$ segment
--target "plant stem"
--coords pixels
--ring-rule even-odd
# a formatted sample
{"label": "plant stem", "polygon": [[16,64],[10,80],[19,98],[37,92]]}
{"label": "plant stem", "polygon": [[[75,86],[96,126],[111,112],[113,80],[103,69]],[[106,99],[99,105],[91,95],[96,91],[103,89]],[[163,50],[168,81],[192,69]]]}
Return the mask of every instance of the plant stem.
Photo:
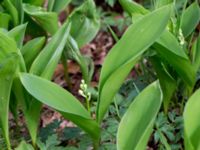
{"label": "plant stem", "polygon": [[99,140],[93,139],[93,150],[98,150],[99,146],[99,141],[101,140],[97,139]]}
{"label": "plant stem", "polygon": [[72,86],[71,81],[69,75],[68,68],[68,64],[66,62],[67,59],[65,55],[63,54],[61,59],[63,67],[64,67],[64,77],[70,91],[72,88]]}
{"label": "plant stem", "polygon": [[86,99],[86,106],[89,113],[91,114],[90,104],[90,100],[87,96]]}
{"label": "plant stem", "polygon": [[121,118],[118,107],[117,102],[115,97],[114,99],[114,103],[116,110],[118,118],[121,119]]}
{"label": "plant stem", "polygon": [[11,149],[11,145],[9,141],[9,140],[6,139],[6,143],[7,147],[8,150],[13,150]]}

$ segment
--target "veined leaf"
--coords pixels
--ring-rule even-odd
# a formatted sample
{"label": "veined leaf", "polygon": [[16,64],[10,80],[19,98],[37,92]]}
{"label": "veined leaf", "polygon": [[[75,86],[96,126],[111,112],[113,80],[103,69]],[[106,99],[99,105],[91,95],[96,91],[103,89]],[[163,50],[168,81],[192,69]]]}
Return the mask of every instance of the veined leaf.
{"label": "veined leaf", "polygon": [[194,31],[198,24],[200,20],[200,11],[199,4],[196,2],[195,2],[187,8],[183,13],[183,16],[181,22],[181,28],[184,36],[186,37],[188,36]]}
{"label": "veined leaf", "polygon": [[29,4],[25,4],[24,3],[23,8],[26,14],[27,13],[32,18],[34,18],[34,22],[35,21],[45,30],[51,34],[57,33],[56,32],[58,29],[58,17],[57,13],[52,12],[48,12],[46,11],[41,7],[34,6]]}
{"label": "veined leaf", "polygon": [[0,12],[0,23],[1,21],[0,27],[3,28],[8,29],[9,23],[11,20],[11,16],[9,14]]}
{"label": "veined leaf", "polygon": [[[119,89],[124,80],[138,59],[148,47],[152,45],[161,35],[165,29],[169,19],[171,10],[171,6],[166,6],[153,12],[145,16],[134,24],[130,26],[123,36],[119,41],[111,50],[107,56],[103,65],[100,78],[99,93],[99,97],[97,113],[99,123],[103,118],[103,117],[106,112],[108,107],[116,93]],[[159,24],[155,23],[159,20]]]}
{"label": "veined leaf", "polygon": [[[11,90],[11,88],[16,69],[17,69],[18,61],[18,55],[15,53],[11,53],[4,59],[0,59],[0,84],[1,88],[0,93],[0,127],[2,128],[3,134],[6,140],[7,146],[8,149],[11,150],[9,136],[9,127],[8,123],[9,107],[9,102]],[[1,51],[3,49],[1,48],[0,48]]]}
{"label": "veined leaf", "polygon": [[117,149],[120,150],[145,150],[150,136],[153,129],[154,122],[161,105],[162,99],[162,93],[158,82],[155,82],[142,91],[135,99],[129,107],[127,111],[124,115],[119,125],[117,136]]}
{"label": "veined leaf", "polygon": [[22,55],[23,55],[26,66],[29,71],[29,69],[34,60],[37,56],[41,50],[45,42],[45,37],[39,37],[34,39],[33,39],[27,42],[23,47],[21,51]]}
{"label": "veined leaf", "polygon": [[89,42],[95,37],[100,27],[100,21],[99,16],[97,16],[95,4],[93,0],[86,0],[79,8],[75,9],[72,13],[68,18],[68,22],[71,22],[72,25],[70,33],[73,38],[75,39],[78,44],[79,48],[80,47]]}
{"label": "veined leaf", "polygon": [[199,150],[200,148],[200,117],[199,119],[200,113],[200,89],[193,94],[186,104],[184,112],[184,134],[185,146],[185,150]]}
{"label": "veined leaf", "polygon": [[55,109],[60,112],[63,116],[72,121],[84,130],[89,133],[92,137],[96,139],[99,138],[100,129],[99,128],[95,120],[94,120],[90,117],[89,113],[83,106],[75,97],[65,90],[57,85],[56,84],[44,79],[33,75],[27,74],[21,74],[20,78],[22,83],[28,92],[38,100],[43,103]]}
{"label": "veined leaf", "polygon": [[30,69],[30,73],[38,75],[44,77],[48,79],[52,79],[51,78],[57,65],[59,61],[65,45],[67,41],[67,39],[69,35],[71,25],[66,23],[57,31],[57,32],[52,38],[49,42],[40,53],[36,59],[34,61]]}

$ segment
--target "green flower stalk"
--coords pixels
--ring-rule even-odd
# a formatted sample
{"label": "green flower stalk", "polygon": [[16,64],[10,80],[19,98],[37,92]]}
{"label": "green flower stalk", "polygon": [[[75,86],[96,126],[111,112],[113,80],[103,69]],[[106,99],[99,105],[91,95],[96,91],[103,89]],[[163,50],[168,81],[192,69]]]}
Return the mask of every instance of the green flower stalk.
{"label": "green flower stalk", "polygon": [[85,98],[86,102],[86,106],[89,113],[90,112],[91,114],[90,106],[91,94],[92,93],[88,92],[88,86],[85,82],[84,80],[81,80],[80,88],[78,92],[81,96]]}

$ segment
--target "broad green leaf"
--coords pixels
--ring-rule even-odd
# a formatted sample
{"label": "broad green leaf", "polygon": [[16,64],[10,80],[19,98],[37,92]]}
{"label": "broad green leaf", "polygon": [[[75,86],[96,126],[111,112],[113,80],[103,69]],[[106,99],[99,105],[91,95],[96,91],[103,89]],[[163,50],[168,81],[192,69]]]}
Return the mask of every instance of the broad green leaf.
{"label": "broad green leaf", "polygon": [[[9,53],[11,54],[7,55],[5,59],[0,59],[0,84],[1,88],[0,93],[0,127],[2,128],[3,134],[5,138],[7,144],[7,148],[10,150],[11,150],[9,136],[9,126],[8,122],[9,110],[9,101],[10,97],[11,89],[12,84],[14,75],[17,68],[18,56],[16,53]],[[2,47],[0,47],[0,50],[2,50]]]}
{"label": "broad green leaf", "polygon": [[90,134],[95,139],[99,138],[100,129],[99,128],[95,120],[92,120],[89,113],[83,106],[75,97],[65,90],[54,83],[42,78],[38,77],[34,75],[26,74],[21,74],[20,78],[22,83],[28,92],[38,100],[43,103],[53,108],[58,111],[66,118],[72,121],[76,124],[81,128]]}
{"label": "broad green leaf", "polygon": [[8,36],[13,38],[16,42],[19,49],[21,49],[21,46],[22,48],[24,38],[27,25],[28,24],[22,24],[18,26],[17,26],[8,32]]}
{"label": "broad green leaf", "polygon": [[[188,59],[188,57],[183,50],[180,45],[175,36],[167,30],[165,30],[165,31],[157,41],[158,44],[161,45],[166,48],[166,50],[170,51],[170,53],[174,53],[174,54],[184,58],[187,59]],[[150,11],[146,9],[142,6],[134,2],[128,2],[130,0],[121,0],[121,4],[122,6],[126,4],[127,2],[127,5],[130,3],[130,6],[126,8],[127,7],[123,7],[125,11],[126,11],[133,15],[132,16],[136,15],[137,16],[136,21],[140,19],[145,15],[143,14],[147,14],[151,12]],[[127,8],[132,7],[136,9],[129,9]],[[165,0],[167,1],[169,0]],[[132,5],[134,6],[131,6]],[[142,11],[143,10],[145,11]]]}
{"label": "broad green leaf", "polygon": [[200,20],[200,11],[199,4],[196,2],[195,2],[187,8],[183,13],[183,16],[181,22],[181,27],[184,37],[187,37],[188,36],[194,31],[198,24]]}
{"label": "broad green leaf", "polygon": [[9,55],[11,53],[17,53],[18,49],[17,51],[17,48],[15,41],[11,38],[7,36],[9,35],[5,35],[8,34],[3,32],[1,30],[0,33],[0,60],[2,60],[8,57],[6,56]]}
{"label": "broad green leaf", "polygon": [[[65,45],[68,37],[69,36],[70,26],[66,22],[57,32],[52,38],[49,42],[43,49],[34,61],[30,69],[30,73],[38,75],[50,80],[51,79],[55,69],[60,59]],[[31,136],[33,143],[36,143],[36,139],[37,133],[38,124],[40,116],[40,111],[42,107],[42,104],[38,101],[33,98],[29,98],[28,100],[29,106],[31,103],[31,107],[26,108],[24,111],[28,128],[31,135]]]}
{"label": "broad green leaf", "polygon": [[79,48],[80,47],[90,42],[96,35],[99,30],[100,26],[100,20],[98,15],[97,14],[95,4],[93,0],[86,0],[81,6],[73,11],[68,18],[68,22],[71,22],[72,25],[70,33],[73,38],[75,39],[78,44]]}
{"label": "broad green leaf", "polygon": [[117,149],[120,150],[145,150],[150,136],[153,129],[154,122],[161,105],[162,99],[162,93],[158,82],[154,82],[154,83],[150,85],[139,94],[132,103],[129,107],[127,111],[124,115],[119,125],[117,136]]}
{"label": "broad green leaf", "polygon": [[7,36],[7,34],[0,31],[0,88],[1,86],[0,95],[0,114],[4,114],[2,115],[0,115],[0,125],[3,131],[3,134],[6,140],[8,147],[9,150],[11,149],[10,146],[9,136],[8,127],[8,122],[9,106],[9,102],[11,90],[11,87],[13,82],[13,78],[15,74],[16,68],[17,70],[18,61],[17,48],[16,44],[14,40]]}
{"label": "broad green leaf", "polygon": [[15,27],[16,26],[19,24],[19,15],[17,10],[10,0],[4,0],[3,2],[4,6],[8,12],[9,12],[12,17],[12,21]]}
{"label": "broad green leaf", "polygon": [[59,13],[67,7],[67,5],[72,1],[70,0],[49,0],[48,5],[48,11],[53,11]]}
{"label": "broad green leaf", "polygon": [[173,78],[168,72],[165,67],[162,63],[162,61],[156,56],[155,56],[151,58],[151,61],[154,67],[157,74],[157,76],[159,80],[163,94],[163,100],[164,110],[167,114],[169,104],[174,92],[175,92],[176,88],[177,87],[176,82]]}
{"label": "broad green leaf", "polygon": [[23,0],[23,2],[28,3],[33,5],[40,6],[44,3],[45,0]]}
{"label": "broad green leaf", "polygon": [[173,2],[173,0],[156,0],[155,5],[155,7],[156,9],[169,4]]}
{"label": "broad green leaf", "polygon": [[200,113],[200,89],[193,94],[186,104],[184,112],[184,134],[185,150],[199,150],[200,148],[200,117],[199,119]]}
{"label": "broad green leaf", "polygon": [[28,14],[31,18],[35,18],[33,20],[37,23],[45,30],[49,33],[52,34],[56,33],[56,32],[58,29],[58,17],[57,13],[52,12],[48,12],[46,11],[41,7],[34,6],[29,4],[25,4],[24,3],[23,8],[26,14]]}
{"label": "broad green leaf", "polygon": [[29,144],[28,144],[24,141],[22,141],[17,148],[14,149],[17,150],[34,150],[34,148]]}
{"label": "broad green leaf", "polygon": [[[163,58],[171,65],[173,66],[173,67],[189,87],[189,91],[190,90],[193,88],[195,80],[195,74],[194,70],[191,66],[191,62],[189,61],[188,56],[187,56],[177,40],[173,35],[173,34],[166,30],[162,35],[156,42],[153,46],[159,54]],[[138,13],[143,14],[139,9],[141,7],[139,4],[138,9],[132,10],[126,10],[128,11],[132,11],[132,13]],[[185,67],[182,67],[183,63]],[[134,5],[135,7],[138,5]],[[142,18],[141,16],[140,20]],[[148,13],[147,11],[146,13]]]}
{"label": "broad green leaf", "polygon": [[192,52],[192,63],[195,71],[197,72],[199,70],[200,66],[200,37],[198,37],[198,39],[193,43]]}
{"label": "broad green leaf", "polygon": [[[185,82],[188,86],[190,91],[193,88],[195,80],[195,72],[191,65],[191,63],[188,58],[188,57],[183,50],[180,45],[176,38],[173,35],[173,34],[166,30],[165,31],[162,35],[156,42],[153,46],[155,49],[163,59],[164,59],[171,65],[172,65],[179,75]],[[138,9],[136,9],[128,10],[125,8],[126,11],[132,11],[132,13],[138,13],[143,14],[139,9],[139,8],[143,6],[131,4],[135,6],[133,7],[138,7]],[[181,66],[185,65],[184,66],[184,67]],[[147,11],[146,13],[148,13]]]}
{"label": "broad green leaf", "polygon": [[103,119],[103,117],[106,112],[108,107],[116,93],[119,89],[124,80],[138,59],[147,49],[149,47],[159,38],[165,29],[169,19],[171,10],[171,6],[166,6],[153,12],[145,16],[134,24],[130,26],[123,36],[119,41],[111,50],[107,56],[103,65],[100,78],[99,93],[99,97],[97,113],[97,117],[99,122]]}
{"label": "broad green leaf", "polygon": [[143,7],[135,2],[131,0],[119,0],[120,3],[125,11],[129,13],[129,15],[133,15],[131,14],[136,13],[144,15],[148,13],[150,11],[147,10]]}
{"label": "broad green leaf", "polygon": [[65,45],[69,36],[70,29],[71,25],[66,23],[57,31],[57,32],[52,38],[49,42],[43,49],[34,61],[30,69],[30,73],[38,75],[48,79],[52,79],[51,78],[58,63],[60,59]]}
{"label": "broad green leaf", "polygon": [[9,14],[0,12],[0,27],[3,28],[8,29],[10,20],[11,20],[11,16]]}
{"label": "broad green leaf", "polygon": [[21,51],[24,58],[25,63],[28,70],[29,70],[30,67],[34,60],[37,56],[43,47],[45,42],[45,37],[39,37],[34,39],[33,39],[27,42],[23,47]]}
{"label": "broad green leaf", "polygon": [[14,39],[17,44],[17,46],[19,49],[18,49],[17,50],[18,54],[20,58],[20,71],[25,72],[26,72],[26,68],[24,60],[22,55],[20,51],[21,50],[18,50],[22,47],[23,43],[24,37],[27,24],[23,24],[21,25],[20,25],[14,28],[6,34],[8,35],[8,36]]}

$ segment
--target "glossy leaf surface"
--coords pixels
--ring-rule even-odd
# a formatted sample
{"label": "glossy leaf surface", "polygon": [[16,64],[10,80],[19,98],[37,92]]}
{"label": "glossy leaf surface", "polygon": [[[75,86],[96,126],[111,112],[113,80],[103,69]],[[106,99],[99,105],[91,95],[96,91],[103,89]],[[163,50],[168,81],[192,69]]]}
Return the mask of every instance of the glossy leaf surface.
{"label": "glossy leaf surface", "polygon": [[23,47],[21,51],[24,58],[27,69],[29,69],[34,60],[40,52],[43,47],[43,46],[45,42],[45,37],[40,37],[33,39],[26,43]]}
{"label": "glossy leaf surface", "polygon": [[0,23],[1,21],[0,27],[3,28],[8,29],[9,23],[11,19],[11,16],[9,14],[0,12]]}
{"label": "glossy leaf surface", "polygon": [[65,45],[67,41],[67,39],[69,35],[71,25],[65,23],[57,32],[52,38],[49,42],[40,53],[36,59],[34,61],[31,67],[30,72],[37,75],[42,76],[48,79],[52,79],[51,78],[58,63],[60,59]]}
{"label": "glossy leaf surface", "polygon": [[198,24],[200,20],[200,8],[198,3],[196,2],[195,2],[187,8],[183,13],[183,17],[181,23],[181,28],[184,36],[186,37],[192,33],[194,31]]}
{"label": "glossy leaf surface", "polygon": [[[52,38],[49,42],[43,49],[36,58],[32,64],[30,69],[30,73],[35,74],[42,77],[50,80],[59,61],[68,37],[69,36],[70,26],[66,22],[57,32]],[[32,138],[32,140],[35,144],[36,140],[38,124],[40,116],[40,112],[42,105],[40,102],[35,99],[31,97],[28,100],[29,106],[31,103],[31,107],[26,108],[24,111],[27,123],[28,128]]]}
{"label": "glossy leaf surface", "polygon": [[[152,45],[161,35],[165,29],[169,19],[171,10],[171,6],[166,6],[151,13],[147,15],[138,21],[134,24],[130,26],[123,36],[119,41],[111,50],[107,56],[103,65],[100,78],[99,93],[99,97],[97,113],[98,121],[102,120],[104,115],[106,112],[108,107],[116,93],[119,89],[124,80],[138,59],[148,47]],[[159,21],[159,24],[156,22]]]}
{"label": "glossy leaf surface", "polygon": [[21,49],[21,47],[22,47],[25,34],[27,24],[24,24],[17,26],[8,32],[8,35],[14,39],[17,44],[18,48]]}
{"label": "glossy leaf surface", "polygon": [[135,99],[129,107],[127,111],[124,115],[119,125],[117,136],[117,146],[118,150],[145,150],[150,136],[153,129],[154,121],[160,108],[162,101],[162,93],[158,82],[155,82],[143,90]]}
{"label": "glossy leaf surface", "polygon": [[94,138],[98,138],[99,134],[100,133],[99,128],[95,120],[92,120],[89,113],[77,99],[67,91],[57,85],[56,84],[42,78],[32,75],[27,74],[23,74],[22,73],[21,78],[22,83],[28,92],[38,100],[43,103],[55,109],[60,112],[63,116],[72,121],[87,132]]}
{"label": "glossy leaf surface", "polygon": [[2,115],[0,115],[0,127],[2,128],[3,134],[5,138],[7,144],[7,148],[10,150],[11,149],[10,145],[9,134],[8,120],[9,110],[9,105],[11,89],[16,70],[17,70],[18,61],[17,48],[16,43],[11,38],[6,35],[6,33],[2,33],[0,30],[0,88],[1,86],[0,95],[0,114],[4,114]]}
{"label": "glossy leaf surface", "polygon": [[199,142],[200,136],[200,117],[199,119],[200,113],[200,89],[193,94],[186,104],[184,112],[184,132],[185,146],[185,150],[199,150],[200,148],[200,140]]}

